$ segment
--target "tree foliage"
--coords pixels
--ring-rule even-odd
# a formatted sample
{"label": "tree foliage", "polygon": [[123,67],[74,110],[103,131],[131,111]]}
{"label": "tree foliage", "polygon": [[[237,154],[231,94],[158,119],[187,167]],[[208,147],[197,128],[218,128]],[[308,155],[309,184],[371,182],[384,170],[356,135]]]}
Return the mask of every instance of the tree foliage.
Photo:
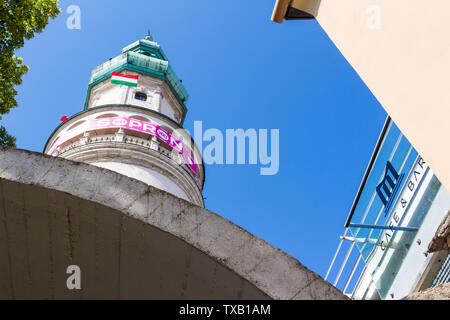
{"label": "tree foliage", "polygon": [[8,134],[4,126],[0,126],[0,146],[16,147],[16,138]]}
{"label": "tree foliage", "polygon": [[[40,33],[46,26],[50,19],[54,19],[60,10],[57,6],[58,0],[1,0],[0,5],[0,115],[9,113],[10,109],[17,106],[15,86],[22,84],[22,76],[30,69],[24,64],[22,59],[14,55],[14,51],[22,47],[25,41],[33,38],[36,33]],[[4,127],[0,127],[0,145],[4,145],[15,146],[15,138],[8,135]]]}

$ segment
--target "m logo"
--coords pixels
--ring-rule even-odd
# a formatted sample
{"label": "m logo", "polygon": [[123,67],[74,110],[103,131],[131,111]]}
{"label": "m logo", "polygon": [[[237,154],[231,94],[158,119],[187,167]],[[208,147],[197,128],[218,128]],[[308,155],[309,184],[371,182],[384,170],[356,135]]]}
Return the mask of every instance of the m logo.
{"label": "m logo", "polygon": [[397,193],[403,179],[405,173],[399,175],[391,163],[387,161],[384,177],[380,184],[376,188],[377,193],[385,207],[385,213],[388,212]]}

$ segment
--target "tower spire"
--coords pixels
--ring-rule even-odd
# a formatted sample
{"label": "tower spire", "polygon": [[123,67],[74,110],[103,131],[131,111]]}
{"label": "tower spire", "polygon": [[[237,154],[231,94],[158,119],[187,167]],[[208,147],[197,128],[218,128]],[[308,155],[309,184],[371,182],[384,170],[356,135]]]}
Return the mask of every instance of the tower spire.
{"label": "tower spire", "polygon": [[148,29],[147,36],[145,38],[146,40],[153,41],[153,37],[151,35],[150,29]]}

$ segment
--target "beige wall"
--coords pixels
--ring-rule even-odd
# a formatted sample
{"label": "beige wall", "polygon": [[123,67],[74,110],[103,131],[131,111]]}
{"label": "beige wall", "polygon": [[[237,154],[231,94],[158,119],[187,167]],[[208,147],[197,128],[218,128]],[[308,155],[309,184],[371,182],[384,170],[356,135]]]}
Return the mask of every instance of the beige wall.
{"label": "beige wall", "polygon": [[450,191],[450,44],[449,36],[450,26],[450,0],[322,0],[318,12],[317,19],[329,36],[413,145],[429,164],[448,191]]}

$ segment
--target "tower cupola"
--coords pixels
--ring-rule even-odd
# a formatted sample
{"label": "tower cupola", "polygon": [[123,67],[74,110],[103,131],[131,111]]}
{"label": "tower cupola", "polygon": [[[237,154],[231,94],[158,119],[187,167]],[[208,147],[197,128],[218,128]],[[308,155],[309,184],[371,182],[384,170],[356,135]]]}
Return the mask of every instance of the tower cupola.
{"label": "tower cupola", "polygon": [[[111,104],[121,104],[132,105],[150,109],[161,113],[182,125],[187,112],[186,104],[188,99],[188,94],[181,81],[176,75],[170,65],[167,57],[158,43],[154,42],[149,34],[145,39],[138,40],[122,49],[122,54],[107,61],[93,70],[91,74],[85,106],[85,109]],[[129,75],[138,75],[139,79],[137,87],[121,87],[111,86],[109,81],[112,72]]]}

